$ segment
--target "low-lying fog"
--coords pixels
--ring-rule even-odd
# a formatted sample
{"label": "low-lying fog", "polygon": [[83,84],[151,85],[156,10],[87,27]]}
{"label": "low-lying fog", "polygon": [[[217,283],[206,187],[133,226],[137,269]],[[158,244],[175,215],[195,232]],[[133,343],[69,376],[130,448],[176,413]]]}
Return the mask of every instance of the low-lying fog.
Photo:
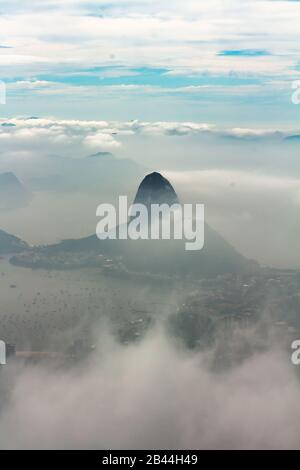
{"label": "low-lying fog", "polygon": [[97,448],[112,449],[116,448],[195,449],[231,448],[248,449],[276,449],[299,448],[300,414],[298,405],[300,396],[299,383],[286,356],[274,349],[255,355],[240,365],[223,373],[210,371],[205,353],[189,353],[175,345],[160,328],[152,330],[143,341],[125,346],[115,342],[103,326],[99,331],[97,349],[88,361],[67,371],[39,366],[1,370],[1,405],[0,438],[1,448]]}

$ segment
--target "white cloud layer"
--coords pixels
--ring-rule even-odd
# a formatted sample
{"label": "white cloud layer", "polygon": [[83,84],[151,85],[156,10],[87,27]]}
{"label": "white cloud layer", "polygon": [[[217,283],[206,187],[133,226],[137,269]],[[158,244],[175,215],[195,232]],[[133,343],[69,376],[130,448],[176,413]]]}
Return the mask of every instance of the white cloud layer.
{"label": "white cloud layer", "polygon": [[48,118],[24,118],[20,117],[10,119],[0,118],[0,140],[4,143],[15,145],[19,141],[25,144],[29,142],[31,146],[35,141],[42,139],[44,143],[55,144],[59,142],[66,144],[80,141],[88,146],[99,147],[100,150],[106,146],[117,149],[121,144],[122,137],[134,135],[165,136],[210,135],[217,137],[224,137],[243,140],[252,139],[266,140],[271,139],[280,141],[287,137],[300,134],[300,129],[252,128],[221,128],[209,123],[193,122],[168,122],[164,121],[148,122],[135,120],[129,121],[106,121],[84,120],[63,120]]}
{"label": "white cloud layer", "polygon": [[[275,76],[287,76],[299,60],[298,48],[299,36],[300,6],[298,2],[253,0],[246,2],[235,0],[216,0],[208,2],[190,1],[181,2],[176,0],[168,1],[118,1],[112,2],[55,2],[22,2],[22,6],[14,1],[9,8],[8,2],[1,7],[8,10],[0,19],[1,40],[13,48],[1,50],[0,63],[12,67],[17,64],[32,65],[36,70],[43,69],[43,64],[53,65],[72,64],[79,67],[102,63],[121,63],[132,66],[143,65],[180,67],[188,71],[197,71],[215,73],[265,74]],[[271,54],[265,57],[252,57],[218,56],[217,52],[223,49],[249,49],[266,50]]]}
{"label": "white cloud layer", "polygon": [[110,342],[103,334],[99,349],[91,362],[67,372],[28,367],[22,370],[7,372],[3,379],[11,383],[9,403],[1,401],[0,430],[1,448],[115,449],[276,449],[299,448],[300,417],[299,412],[299,385],[288,355],[273,350],[255,355],[237,367],[223,374],[210,371],[204,354],[188,354],[175,348],[161,333],[155,333],[136,345],[123,347]]}

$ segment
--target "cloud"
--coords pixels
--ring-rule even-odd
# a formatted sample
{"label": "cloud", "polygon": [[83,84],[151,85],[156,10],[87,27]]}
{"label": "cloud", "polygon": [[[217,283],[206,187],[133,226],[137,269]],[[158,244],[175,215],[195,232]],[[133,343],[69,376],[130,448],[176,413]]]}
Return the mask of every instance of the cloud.
{"label": "cloud", "polygon": [[[0,31],[12,49],[0,49],[1,79],[8,82],[24,82],[23,91],[19,85],[10,85],[7,107],[11,116],[29,107],[46,116],[50,108],[53,114],[68,117],[77,111],[84,118],[97,116],[97,104],[101,105],[108,119],[126,119],[126,111],[141,119],[179,119],[181,114],[185,120],[230,120],[231,113],[237,113],[245,123],[269,120],[297,120],[296,109],[290,109],[290,83],[300,77],[298,69],[299,55],[295,46],[299,41],[299,25],[300,13],[299,2],[273,2],[254,0],[242,4],[238,0],[199,2],[191,0],[183,3],[178,1],[133,1],[91,2],[80,1],[70,2],[45,1],[42,5],[30,2],[4,2],[2,8],[5,14],[0,17]],[[150,97],[164,102],[158,108],[155,103],[145,106],[142,100]],[[49,82],[48,86],[30,84],[34,79],[38,82]],[[224,117],[224,102],[230,107]],[[24,103],[20,99],[20,93],[29,100]],[[150,74],[149,70],[161,70],[156,74]],[[196,106],[201,99],[206,106]],[[117,93],[122,93],[121,101]]]}
{"label": "cloud", "polygon": [[[176,0],[169,2],[160,2],[156,1],[150,2],[62,2],[45,2],[43,6],[28,1],[19,9],[15,2],[10,9],[7,2],[3,7],[8,9],[8,13],[0,18],[1,34],[10,38],[10,44],[17,50],[8,56],[11,64],[31,61],[33,63],[48,62],[50,70],[54,63],[61,64],[66,69],[68,63],[73,62],[77,70],[83,67],[111,63],[110,57],[114,57],[113,61],[128,66],[144,65],[157,66],[181,66],[189,70],[197,68],[207,72],[217,72],[222,64],[222,71],[233,72],[239,63],[231,61],[236,55],[251,58],[251,62],[243,61],[244,73],[258,74],[262,73],[262,65],[260,59],[271,51],[275,55],[267,60],[263,73],[278,74],[285,75],[290,67],[296,64],[298,57],[294,46],[299,35],[298,25],[300,14],[298,2],[264,2],[253,0],[242,5],[237,0],[204,2],[187,1],[183,5]],[[226,44],[227,48],[218,54],[220,43]],[[0,59],[8,64],[4,56]],[[133,46],[137,52],[132,55]]]}
{"label": "cloud", "polygon": [[[115,128],[112,124],[102,121],[53,120],[49,119],[33,119],[19,118],[21,119],[1,120],[0,122],[6,126],[0,126],[0,140],[2,143],[2,153],[19,149],[33,151],[41,149],[43,155],[48,154],[52,151],[75,157],[72,150],[77,146],[76,156],[84,157],[86,153],[91,147],[103,150],[116,149],[121,145],[115,137]],[[13,124],[13,126],[8,126],[8,124]]]}
{"label": "cloud", "polygon": [[268,174],[266,169],[258,163],[256,168],[247,169],[241,165],[239,170],[224,167],[220,169],[220,159],[214,168],[206,168],[202,170],[167,172],[167,176],[173,183],[183,200],[204,203],[205,207],[206,221],[210,224],[247,257],[256,259],[265,264],[298,269],[300,265],[300,256],[297,249],[297,241],[300,230],[300,222],[297,216],[299,209],[300,178],[293,174]]}
{"label": "cloud", "polygon": [[156,135],[168,135],[173,136],[187,135],[195,133],[207,132],[213,129],[215,126],[208,124],[204,123],[182,122],[183,123],[169,122],[158,122],[154,123],[140,122],[136,122],[133,127],[136,131],[141,133],[155,136]]}
{"label": "cloud", "polygon": [[31,90],[36,89],[43,87],[48,87],[52,85],[53,85],[53,83],[45,80],[21,80],[9,84],[8,87],[10,89],[20,89],[22,90],[27,89]]}
{"label": "cloud", "polygon": [[[3,145],[2,152],[23,146],[29,150],[40,146],[49,152],[51,148],[57,152],[63,152],[63,156],[69,153],[68,148],[72,149],[74,145],[79,146],[75,155],[85,155],[84,148],[95,147],[103,150],[120,148],[123,140],[135,136],[149,136],[156,137],[163,136],[172,137],[197,136],[210,137],[214,139],[230,139],[239,141],[284,142],[286,138],[298,134],[295,129],[257,128],[220,128],[214,124],[195,122],[172,122],[163,121],[151,122],[134,120],[130,121],[72,120],[45,118],[20,118],[0,119],[0,139]],[[48,83],[31,81],[27,85],[43,89]]]}
{"label": "cloud", "polygon": [[114,149],[120,147],[121,144],[115,140],[113,138],[111,135],[105,134],[101,132],[97,132],[97,133],[90,135],[86,136],[84,141],[86,145],[94,148],[100,148],[105,150],[109,150]]}
{"label": "cloud", "polygon": [[10,398],[1,400],[0,431],[1,448],[110,449],[183,449],[276,449],[299,448],[300,417],[298,404],[300,393],[298,381],[289,363],[289,356],[272,349],[253,356],[242,364],[224,373],[211,372],[205,353],[189,354],[178,348],[160,331],[152,333],[141,342],[126,347],[116,344],[105,334],[101,335],[101,343],[92,360],[67,371],[35,367],[18,368],[15,372],[7,367],[1,377],[2,396],[5,390],[5,382],[10,383]]}

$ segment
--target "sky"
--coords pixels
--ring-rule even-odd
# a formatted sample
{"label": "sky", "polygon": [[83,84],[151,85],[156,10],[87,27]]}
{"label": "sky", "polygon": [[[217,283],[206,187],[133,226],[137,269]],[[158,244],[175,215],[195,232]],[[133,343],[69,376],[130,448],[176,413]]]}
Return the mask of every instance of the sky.
{"label": "sky", "polygon": [[37,115],[73,119],[87,119],[193,121],[227,125],[296,127],[299,120],[300,108],[291,102],[293,81],[300,79],[299,39],[300,5],[299,1],[253,0],[245,2],[238,0],[212,0],[208,2],[196,0],[138,0],[96,0],[45,0],[41,2],[34,0],[0,0],[0,78],[7,86],[7,101],[5,106],[0,106],[0,114],[4,117]]}

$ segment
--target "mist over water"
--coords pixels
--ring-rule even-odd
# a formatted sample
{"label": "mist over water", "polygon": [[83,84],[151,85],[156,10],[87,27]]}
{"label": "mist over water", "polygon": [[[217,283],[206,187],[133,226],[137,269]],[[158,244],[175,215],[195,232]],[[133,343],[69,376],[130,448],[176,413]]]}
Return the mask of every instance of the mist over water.
{"label": "mist over water", "polygon": [[[300,391],[297,367],[291,365],[289,347],[269,312],[273,297],[271,290],[261,307],[259,320],[247,328],[236,326],[216,331],[211,345],[201,340],[198,347],[188,347],[185,334],[176,328],[175,318],[188,294],[196,295],[193,286],[167,284],[162,286],[152,281],[138,283],[105,277],[97,270],[62,271],[30,270],[9,265],[7,260],[1,260],[1,283],[2,315],[0,319],[8,340],[17,342],[19,351],[41,349],[60,353],[56,358],[33,361],[21,357],[9,360],[9,365],[0,369],[0,448],[113,449],[143,448],[164,449],[200,449],[297,448],[299,428],[298,404]],[[83,349],[75,359],[69,360],[70,347],[79,338],[94,346],[88,353]],[[205,295],[204,288],[199,287],[197,295]],[[17,287],[12,289],[8,287],[13,281]],[[207,316],[200,308],[199,315]]]}

